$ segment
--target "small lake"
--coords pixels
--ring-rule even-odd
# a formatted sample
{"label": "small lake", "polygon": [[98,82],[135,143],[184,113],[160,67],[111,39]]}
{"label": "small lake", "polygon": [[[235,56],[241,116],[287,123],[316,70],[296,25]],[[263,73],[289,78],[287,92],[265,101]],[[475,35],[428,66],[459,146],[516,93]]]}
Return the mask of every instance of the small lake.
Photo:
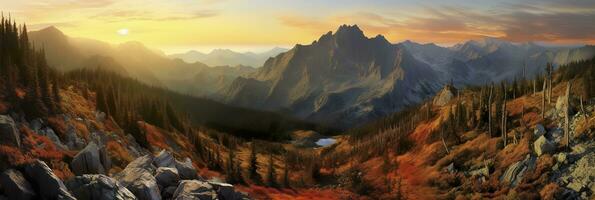
{"label": "small lake", "polygon": [[329,146],[335,143],[336,143],[336,139],[330,138],[322,138],[315,142],[318,146],[325,147]]}

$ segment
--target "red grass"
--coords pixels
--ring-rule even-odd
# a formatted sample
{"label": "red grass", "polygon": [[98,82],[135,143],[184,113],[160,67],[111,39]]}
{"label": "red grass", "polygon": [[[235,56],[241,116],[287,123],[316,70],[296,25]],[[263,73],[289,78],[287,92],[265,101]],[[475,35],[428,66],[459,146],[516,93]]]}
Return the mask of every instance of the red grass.
{"label": "red grass", "polygon": [[66,125],[63,119],[59,117],[48,117],[47,120],[48,125],[53,129],[60,138],[60,139],[64,140],[66,137],[67,126]]}
{"label": "red grass", "polygon": [[24,138],[22,139],[25,149],[29,149],[28,154],[35,158],[39,158],[43,160],[62,160],[65,154],[62,151],[58,150],[54,144],[50,139],[45,136],[38,135],[28,128],[24,126],[21,126],[20,130]]}
{"label": "red grass", "polygon": [[114,165],[123,168],[130,162],[134,159],[132,157],[125,148],[117,142],[115,141],[108,141],[106,145],[106,148],[108,153],[112,160]]}
{"label": "red grass", "polygon": [[147,141],[153,146],[160,147],[158,148],[164,149],[168,149],[169,146],[165,143],[166,139],[160,129],[150,124],[146,123],[143,122],[141,126],[146,132]]}
{"label": "red grass", "polygon": [[32,158],[24,154],[17,148],[10,146],[4,145],[0,145],[0,158],[6,162],[6,164],[12,165],[14,166],[24,164],[32,161]]}

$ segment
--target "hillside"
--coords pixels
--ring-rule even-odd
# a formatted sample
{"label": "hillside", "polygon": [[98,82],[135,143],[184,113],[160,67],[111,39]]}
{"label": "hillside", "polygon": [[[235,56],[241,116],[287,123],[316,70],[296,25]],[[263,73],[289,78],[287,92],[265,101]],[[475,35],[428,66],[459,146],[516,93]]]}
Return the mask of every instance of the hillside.
{"label": "hillside", "polygon": [[241,67],[218,67],[212,68],[200,62],[187,63],[179,59],[171,59],[159,51],[150,49],[139,42],[128,42],[116,45],[90,39],[80,38],[72,38],[67,36],[55,27],[49,27],[41,30],[30,32],[29,37],[33,44],[43,44],[34,47],[45,50],[49,65],[63,72],[84,68],[93,69],[100,68],[107,71],[112,71],[124,76],[137,79],[146,84],[161,87],[196,96],[211,96],[218,87],[223,87],[231,83],[234,78],[250,72],[249,68]]}

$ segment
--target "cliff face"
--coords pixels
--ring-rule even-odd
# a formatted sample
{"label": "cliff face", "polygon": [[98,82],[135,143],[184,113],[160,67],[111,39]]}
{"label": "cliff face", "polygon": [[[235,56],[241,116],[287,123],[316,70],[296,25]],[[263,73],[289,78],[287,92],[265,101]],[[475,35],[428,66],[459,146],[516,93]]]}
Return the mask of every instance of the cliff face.
{"label": "cliff face", "polygon": [[320,39],[310,45],[299,45],[287,52],[268,60],[261,69],[245,78],[237,79],[231,87],[226,89],[223,93],[228,103],[271,110],[288,110],[300,117],[312,120],[328,122],[336,122],[340,118],[343,126],[352,122],[357,119],[370,119],[376,116],[395,111],[405,106],[425,98],[436,90],[439,85],[432,82],[436,76],[428,65],[417,62],[407,50],[392,45],[382,36],[367,38],[357,26],[349,26],[343,25],[334,34],[330,32],[320,37]]}

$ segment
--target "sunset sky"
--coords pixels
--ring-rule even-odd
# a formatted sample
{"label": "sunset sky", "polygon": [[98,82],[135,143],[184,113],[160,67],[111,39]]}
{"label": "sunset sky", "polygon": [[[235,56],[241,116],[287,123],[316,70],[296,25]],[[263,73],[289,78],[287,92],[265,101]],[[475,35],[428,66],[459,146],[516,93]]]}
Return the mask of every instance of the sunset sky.
{"label": "sunset sky", "polygon": [[26,22],[32,30],[54,25],[70,36],[91,38],[113,43],[119,43],[127,41],[139,41],[151,47],[160,49],[170,53],[194,49],[205,51],[215,48],[229,48],[242,51],[252,50],[257,51],[276,46],[289,47],[297,43],[305,44],[311,42],[326,32],[335,30],[340,24],[358,24],[368,36],[382,34],[392,42],[399,42],[407,39],[423,43],[432,42],[444,45],[448,45],[467,40],[488,36],[501,38],[517,42],[536,41],[557,44],[595,44],[595,0],[541,0],[503,1],[491,0],[487,1],[437,0],[422,1],[406,0],[305,0],[0,0],[5,15],[9,13],[20,22]]}

